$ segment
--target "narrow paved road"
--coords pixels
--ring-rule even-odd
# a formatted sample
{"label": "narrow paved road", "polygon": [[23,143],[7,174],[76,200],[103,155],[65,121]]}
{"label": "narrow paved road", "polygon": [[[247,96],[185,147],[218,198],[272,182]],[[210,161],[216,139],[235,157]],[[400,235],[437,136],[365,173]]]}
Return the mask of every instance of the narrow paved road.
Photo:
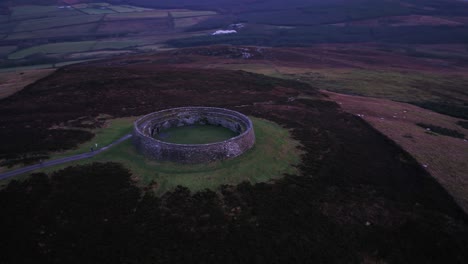
{"label": "narrow paved road", "polygon": [[33,170],[45,168],[73,161],[79,160],[92,157],[102,152],[107,150],[113,146],[118,144],[132,137],[132,134],[128,134],[104,147],[100,148],[100,149],[93,152],[90,152],[53,160],[37,164],[25,167],[15,170],[0,174],[0,180],[6,179],[10,177],[25,173]]}

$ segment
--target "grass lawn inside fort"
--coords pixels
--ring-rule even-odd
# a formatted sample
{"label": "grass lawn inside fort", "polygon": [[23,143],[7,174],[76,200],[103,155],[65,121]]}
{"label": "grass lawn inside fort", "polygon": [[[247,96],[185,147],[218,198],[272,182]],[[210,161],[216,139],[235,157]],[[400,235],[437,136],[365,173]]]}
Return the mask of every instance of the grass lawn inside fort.
{"label": "grass lawn inside fort", "polygon": [[[250,117],[254,126],[256,141],[254,147],[242,155],[233,159],[205,164],[181,164],[169,162],[160,162],[149,160],[138,153],[134,147],[130,139],[92,158],[35,171],[33,173],[42,172],[51,173],[69,166],[99,162],[116,162],[121,163],[130,170],[137,185],[142,187],[151,186],[156,194],[162,194],[173,189],[179,185],[187,187],[193,192],[209,188],[213,190],[224,184],[236,184],[246,181],[253,183],[264,182],[280,178],[285,174],[293,174],[297,172],[295,165],[299,164],[302,151],[298,147],[301,143],[291,138],[290,131],[268,120]],[[94,139],[81,145],[77,149],[51,156],[52,159],[87,152],[96,142],[101,147],[106,145],[131,132],[135,117],[109,120],[109,124],[104,128],[94,131],[96,135]],[[0,182],[0,186],[5,186],[11,180],[22,180],[28,178],[29,173],[14,177]]]}
{"label": "grass lawn inside fort", "polygon": [[237,136],[238,134],[228,129],[221,126],[207,125],[192,125],[190,126],[172,127],[161,131],[155,138],[159,140],[171,143],[180,144],[206,144],[218,142],[226,140],[233,137]]}

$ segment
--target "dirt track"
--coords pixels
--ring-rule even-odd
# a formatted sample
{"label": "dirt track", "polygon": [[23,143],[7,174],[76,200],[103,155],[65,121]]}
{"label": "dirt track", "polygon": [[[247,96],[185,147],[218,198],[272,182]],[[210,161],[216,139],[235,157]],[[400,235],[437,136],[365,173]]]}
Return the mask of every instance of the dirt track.
{"label": "dirt track", "polygon": [[30,172],[36,170],[54,166],[67,163],[73,161],[90,158],[104,151],[105,151],[113,146],[118,144],[130,138],[133,135],[129,134],[113,142],[107,146],[101,148],[95,151],[76,155],[48,161],[29,166],[14,170],[3,173],[0,173],[0,180],[2,180],[18,175]]}

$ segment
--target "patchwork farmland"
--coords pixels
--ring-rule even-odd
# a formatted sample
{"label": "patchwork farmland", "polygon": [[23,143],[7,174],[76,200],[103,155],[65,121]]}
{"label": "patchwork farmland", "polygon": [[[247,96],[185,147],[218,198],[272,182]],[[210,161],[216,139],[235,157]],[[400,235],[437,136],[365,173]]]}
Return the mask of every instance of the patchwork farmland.
{"label": "patchwork farmland", "polygon": [[205,32],[186,32],[186,29],[209,18],[218,15],[213,11],[182,9],[156,9],[124,5],[114,5],[106,3],[82,3],[73,5],[53,5],[45,6],[33,5],[13,6],[9,15],[0,15],[0,67],[13,70],[23,66],[38,65],[37,69],[43,67],[39,65],[48,65],[52,67],[60,63],[72,63],[83,59],[83,53],[90,53],[85,58],[99,58],[111,56],[116,54],[135,53],[160,49],[165,41],[174,38],[183,38],[207,33]]}

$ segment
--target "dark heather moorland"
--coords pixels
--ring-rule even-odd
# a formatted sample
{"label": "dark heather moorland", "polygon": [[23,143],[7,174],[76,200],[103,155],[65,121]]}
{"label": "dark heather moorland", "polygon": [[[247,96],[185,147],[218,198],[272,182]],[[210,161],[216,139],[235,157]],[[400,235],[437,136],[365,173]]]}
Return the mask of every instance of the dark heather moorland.
{"label": "dark heather moorland", "polygon": [[[423,165],[417,149],[406,148],[392,134],[345,107],[322,90],[362,96],[364,104],[380,99],[391,105],[417,106],[431,117],[404,127],[398,137],[415,142],[414,131],[441,141],[456,147],[465,156],[468,97],[466,86],[468,63],[468,3],[452,0],[327,1],[185,0],[108,0],[104,5],[78,0],[0,1],[0,79],[14,83],[22,76],[39,69],[55,70],[48,75],[25,83],[24,87],[0,99],[0,172],[43,161],[96,139],[98,129],[106,129],[108,119],[136,117],[167,108],[187,106],[210,106],[231,109],[252,117],[270,120],[289,130],[292,138],[300,142],[301,157],[296,172],[262,183],[246,182],[195,192],[181,185],[160,195],[155,192],[159,181],[142,187],[134,171],[113,160],[76,165],[10,178],[0,190],[0,263],[439,263],[468,263],[468,220],[464,203],[466,175],[463,167],[453,169],[440,160],[429,165],[446,169],[447,177],[457,178],[461,191],[455,192]],[[215,29],[238,29],[236,34],[213,36]],[[77,17],[78,24],[63,24],[68,15]],[[398,124],[394,119],[387,125]]]}
{"label": "dark heather moorland", "polygon": [[[191,104],[233,108],[243,104],[242,113],[272,120],[293,130],[293,136],[302,142],[304,151],[299,175],[288,175],[283,179],[269,184],[222,186],[217,192],[207,191],[191,194],[188,189],[182,187],[157,198],[150,191],[145,193],[133,186],[129,172],[119,164],[109,163],[73,167],[48,175],[38,174],[23,182],[13,182],[1,192],[2,215],[15,217],[2,217],[2,258],[4,262],[25,261],[63,263],[90,262],[94,263],[195,262],[258,262],[271,263],[315,261],[320,262],[358,262],[364,259],[385,259],[391,262],[409,261],[440,262],[444,261],[455,262],[466,258],[468,228],[465,215],[442,188],[404,152],[361,120],[342,111],[335,103],[328,101],[311,87],[295,81],[287,81],[239,71],[181,69],[141,63],[110,67],[106,62],[65,68],[2,102],[2,120],[16,120],[16,127],[29,122],[39,132],[47,129],[47,125],[85,115],[90,117],[103,113],[119,116],[139,115],[155,110]],[[25,144],[24,153],[50,150],[46,139],[38,140],[35,146]],[[58,136],[50,135],[58,145],[72,144],[80,140],[57,131]],[[21,145],[22,134],[17,137],[1,136]],[[287,100],[300,94],[306,94],[308,99]],[[20,110],[26,107],[34,109],[26,114]],[[63,109],[54,115],[50,109]],[[97,98],[107,98],[104,103]],[[4,122],[3,127],[13,122]],[[7,139],[1,145],[6,146]]]}

